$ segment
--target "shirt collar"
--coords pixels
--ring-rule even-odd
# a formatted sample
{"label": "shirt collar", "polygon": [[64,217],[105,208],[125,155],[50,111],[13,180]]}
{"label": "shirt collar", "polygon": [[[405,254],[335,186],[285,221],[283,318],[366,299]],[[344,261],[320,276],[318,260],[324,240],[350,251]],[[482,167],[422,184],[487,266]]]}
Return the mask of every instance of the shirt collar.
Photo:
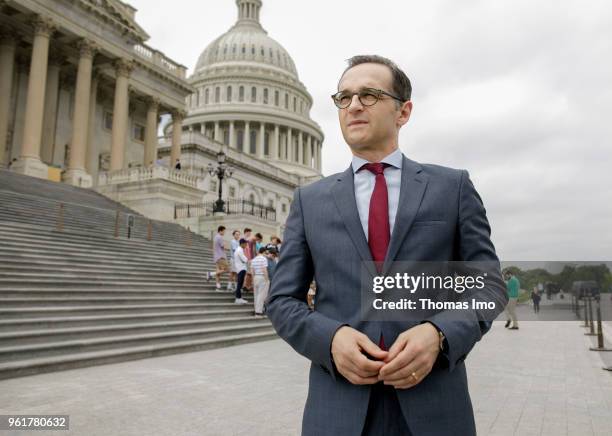
{"label": "shirt collar", "polygon": [[[386,163],[398,169],[402,170],[403,155],[400,149],[398,148],[388,155],[379,162]],[[351,166],[352,164],[353,173],[355,173],[365,164],[370,162],[360,157],[353,156]]]}

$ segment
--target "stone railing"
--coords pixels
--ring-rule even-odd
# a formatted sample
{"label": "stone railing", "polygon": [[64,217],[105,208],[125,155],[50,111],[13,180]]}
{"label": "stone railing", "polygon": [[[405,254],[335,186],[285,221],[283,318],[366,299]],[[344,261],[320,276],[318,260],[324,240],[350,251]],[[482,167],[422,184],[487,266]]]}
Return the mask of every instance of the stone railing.
{"label": "stone railing", "polygon": [[151,180],[165,180],[193,188],[204,190],[204,179],[195,175],[189,174],[179,170],[170,169],[162,166],[152,166],[148,168],[140,167],[100,173],[98,180],[99,186],[103,186],[119,184],[129,182],[139,182]]}
{"label": "stone railing", "polygon": [[186,79],[186,68],[167,57],[161,52],[150,47],[144,44],[138,44],[134,46],[134,52],[141,58],[143,58],[169,72],[175,76],[182,79]]}

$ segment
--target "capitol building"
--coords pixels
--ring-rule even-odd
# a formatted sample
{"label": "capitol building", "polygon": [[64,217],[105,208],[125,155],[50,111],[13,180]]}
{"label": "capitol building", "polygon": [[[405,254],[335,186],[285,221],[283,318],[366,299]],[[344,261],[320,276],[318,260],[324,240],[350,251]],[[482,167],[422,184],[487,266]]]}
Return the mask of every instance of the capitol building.
{"label": "capitol building", "polygon": [[[294,61],[286,50],[266,32],[260,20],[262,0],[236,0],[236,22],[228,30],[203,49],[190,76],[186,67],[145,43],[149,36],[136,20],[136,9],[121,0],[0,0],[0,167],[28,175],[92,189],[152,219],[176,222],[208,237],[221,222],[229,228],[253,227],[267,236],[282,233],[295,188],[321,178],[321,152],[324,136],[318,124],[309,117],[313,99],[299,77]],[[221,181],[213,171],[221,158],[230,170]],[[219,194],[226,205],[224,211],[212,210]]]}

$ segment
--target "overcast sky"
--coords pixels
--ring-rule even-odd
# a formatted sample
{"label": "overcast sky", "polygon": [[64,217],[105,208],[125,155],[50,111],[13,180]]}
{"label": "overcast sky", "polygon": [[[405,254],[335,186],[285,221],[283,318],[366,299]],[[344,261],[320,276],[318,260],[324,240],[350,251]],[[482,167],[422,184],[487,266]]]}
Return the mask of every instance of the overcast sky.
{"label": "overcast sky", "polygon": [[[294,59],[301,80],[315,99],[311,117],[320,124],[325,135],[322,160],[325,176],[347,169],[351,155],[338,127],[337,111],[329,98],[350,55],[377,53],[391,58],[404,69],[412,81],[414,109],[410,121],[400,131],[400,146],[404,154],[415,161],[468,169],[476,187],[483,199],[492,228],[492,239],[502,260],[611,260],[612,244],[612,2],[605,0],[574,1],[562,0],[430,0],[426,1],[370,0],[264,0],[260,19],[268,34],[282,44]],[[234,0],[175,0],[171,2],[128,0],[137,10],[137,21],[152,36],[148,43],[189,68],[190,74],[199,55],[211,41],[229,29],[238,16]]]}

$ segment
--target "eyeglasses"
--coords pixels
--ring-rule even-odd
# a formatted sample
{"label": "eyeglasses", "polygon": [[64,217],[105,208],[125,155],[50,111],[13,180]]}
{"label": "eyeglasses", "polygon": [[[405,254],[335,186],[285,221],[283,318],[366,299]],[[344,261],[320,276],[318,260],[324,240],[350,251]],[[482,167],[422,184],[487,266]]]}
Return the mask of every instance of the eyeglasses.
{"label": "eyeglasses", "polygon": [[350,106],[354,95],[357,95],[360,102],[363,106],[372,106],[377,103],[380,98],[384,95],[390,97],[403,103],[404,100],[383,90],[371,88],[363,88],[357,92],[341,91],[331,96],[334,103],[339,109],[344,109]]}

